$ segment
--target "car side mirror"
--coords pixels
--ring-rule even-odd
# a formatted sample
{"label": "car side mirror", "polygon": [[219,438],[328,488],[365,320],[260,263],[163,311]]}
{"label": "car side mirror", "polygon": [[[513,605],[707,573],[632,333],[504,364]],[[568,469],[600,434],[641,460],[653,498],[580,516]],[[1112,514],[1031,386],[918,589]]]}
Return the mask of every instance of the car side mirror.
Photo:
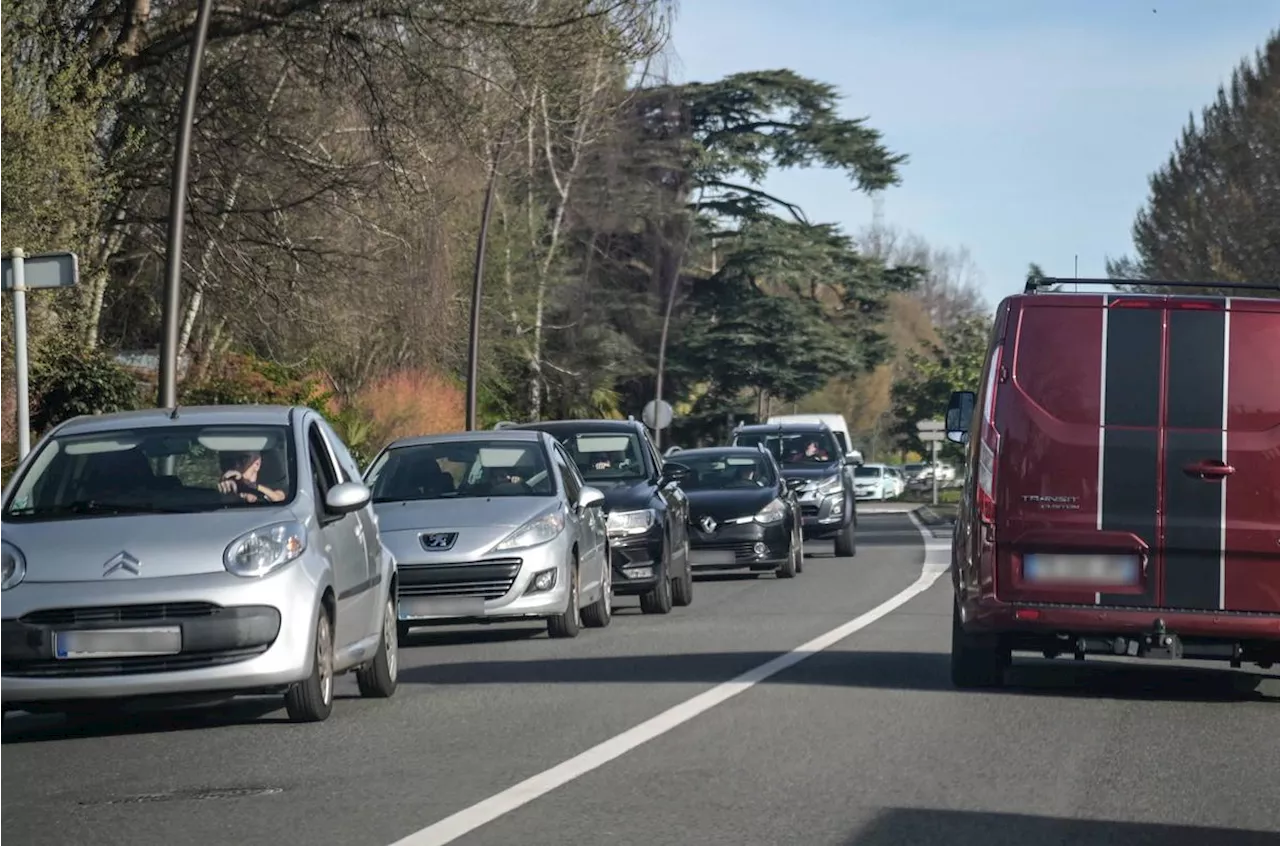
{"label": "car side mirror", "polygon": [[792,491],[796,491],[806,486],[807,480],[799,478],[793,478],[786,480],[786,487]]}
{"label": "car side mirror", "polygon": [[586,510],[590,508],[603,506],[605,499],[603,492],[597,488],[589,486],[584,486],[581,491],[577,499],[577,507],[582,510]]}
{"label": "car side mirror", "polygon": [[951,442],[964,445],[968,443],[976,400],[976,394],[971,391],[958,391],[952,393],[945,418],[946,437]]}
{"label": "car side mirror", "polygon": [[665,485],[673,482],[677,483],[688,477],[691,472],[691,468],[686,465],[675,462],[667,462],[663,464],[662,469],[660,484]]}
{"label": "car side mirror", "polygon": [[848,466],[860,466],[864,464],[864,459],[862,453],[857,450],[851,450],[844,456],[844,464]]}
{"label": "car side mirror", "polygon": [[361,509],[370,502],[372,495],[370,488],[360,482],[350,481],[338,484],[329,489],[325,497],[325,509],[335,514],[347,514]]}

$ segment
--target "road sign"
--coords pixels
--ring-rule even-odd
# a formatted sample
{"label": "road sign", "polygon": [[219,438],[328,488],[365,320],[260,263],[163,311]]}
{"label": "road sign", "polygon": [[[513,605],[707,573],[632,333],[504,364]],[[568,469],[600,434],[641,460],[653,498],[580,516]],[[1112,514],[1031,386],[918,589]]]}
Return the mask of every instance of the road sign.
{"label": "road sign", "polygon": [[656,431],[667,428],[673,420],[673,409],[670,403],[664,400],[656,402],[651,399],[644,407],[642,413],[642,419],[646,426]]}
{"label": "road sign", "polygon": [[945,423],[941,420],[923,420],[916,423],[917,431],[922,433],[929,432],[945,432]]}
{"label": "road sign", "polygon": [[18,254],[13,257],[4,257],[2,261],[2,284],[4,292],[13,291],[15,274],[14,264],[16,259],[21,265],[22,286],[25,290],[72,287],[78,283],[78,258],[74,252],[52,252],[28,256]]}
{"label": "road sign", "polygon": [[919,440],[925,443],[940,442],[945,441],[945,432],[939,431],[920,431],[917,436]]}
{"label": "road sign", "polygon": [[72,287],[78,283],[78,258],[73,252],[57,252],[26,256],[22,249],[14,248],[10,257],[4,257],[0,269],[3,290],[13,292],[15,379],[16,383],[18,455],[20,461],[24,459],[30,450],[30,406],[25,295],[28,290]]}

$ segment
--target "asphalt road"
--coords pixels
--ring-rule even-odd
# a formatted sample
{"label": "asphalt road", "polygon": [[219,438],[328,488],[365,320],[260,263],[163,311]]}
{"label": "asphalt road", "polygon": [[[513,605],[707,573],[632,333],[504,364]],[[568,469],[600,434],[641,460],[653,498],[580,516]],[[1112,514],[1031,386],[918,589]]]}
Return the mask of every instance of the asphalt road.
{"label": "asphalt road", "polygon": [[[834,559],[828,544],[812,545],[804,572],[795,581],[724,577],[697,583],[694,604],[663,618],[641,616],[634,599],[621,599],[612,627],[568,641],[549,641],[541,628],[497,627],[434,630],[402,651],[401,689],[390,702],[361,701],[348,679],[329,722],[307,726],[288,725],[274,700],[97,723],[20,715],[4,719],[2,834],[21,846],[53,844],[387,846],[461,811],[463,823],[486,816],[473,806],[529,778],[535,798],[450,842],[464,846],[606,843],[616,846],[898,846],[1094,846],[1098,844],[1193,846],[1280,844],[1280,703],[1251,691],[1238,674],[1216,669],[1024,660],[1014,669],[1012,689],[996,693],[956,693],[948,683],[949,586],[946,576],[893,611],[876,610],[853,625],[861,630],[680,723],[664,711],[735,691],[720,685],[878,607],[917,583],[925,557],[921,535],[905,515],[866,515],[856,559]],[[607,760],[548,793],[546,771],[594,748]],[[657,735],[628,751],[625,732],[644,723]],[[449,842],[427,831],[404,846]]]}

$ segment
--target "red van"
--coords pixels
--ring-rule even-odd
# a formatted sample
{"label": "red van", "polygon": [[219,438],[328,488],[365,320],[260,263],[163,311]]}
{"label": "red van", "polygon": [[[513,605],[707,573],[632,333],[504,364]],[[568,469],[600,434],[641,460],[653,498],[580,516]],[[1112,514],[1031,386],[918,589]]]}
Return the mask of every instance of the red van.
{"label": "red van", "polygon": [[956,599],[953,616],[951,670],[956,687],[999,686],[1013,651],[1033,651],[1048,656],[1098,654],[1156,658],[1219,659],[1268,667],[1280,660],[1280,300],[1260,297],[1258,286],[1216,285],[1240,296],[1044,292],[1041,286],[1108,283],[1112,280],[1039,280],[999,305],[979,392],[953,393],[947,416],[947,437],[968,446],[968,473],[954,537],[952,574]]}

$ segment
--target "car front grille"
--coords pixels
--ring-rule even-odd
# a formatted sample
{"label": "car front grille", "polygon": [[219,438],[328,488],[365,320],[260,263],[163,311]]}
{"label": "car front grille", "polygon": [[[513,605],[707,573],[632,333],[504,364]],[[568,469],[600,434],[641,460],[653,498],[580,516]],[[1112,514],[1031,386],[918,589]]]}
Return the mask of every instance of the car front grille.
{"label": "car front grille", "polygon": [[77,659],[69,660],[44,659],[5,661],[2,670],[3,676],[33,678],[73,678],[134,675],[204,669],[232,664],[248,660],[266,652],[270,645],[262,645],[246,648],[181,654],[166,656],[144,656],[124,658]]}
{"label": "car front grille", "polygon": [[820,507],[817,505],[806,505],[801,506],[802,517],[817,517],[820,512]]}
{"label": "car front grille", "polygon": [[30,612],[20,618],[21,622],[31,625],[56,625],[61,626],[79,624],[121,623],[145,623],[168,619],[188,619],[212,616],[221,610],[220,606],[203,602],[175,602],[167,603],[49,609]]}
{"label": "car front grille", "polygon": [[499,599],[511,591],[522,564],[522,558],[506,558],[467,563],[452,562],[425,564],[402,564],[399,568],[399,597],[481,597],[487,600]]}

